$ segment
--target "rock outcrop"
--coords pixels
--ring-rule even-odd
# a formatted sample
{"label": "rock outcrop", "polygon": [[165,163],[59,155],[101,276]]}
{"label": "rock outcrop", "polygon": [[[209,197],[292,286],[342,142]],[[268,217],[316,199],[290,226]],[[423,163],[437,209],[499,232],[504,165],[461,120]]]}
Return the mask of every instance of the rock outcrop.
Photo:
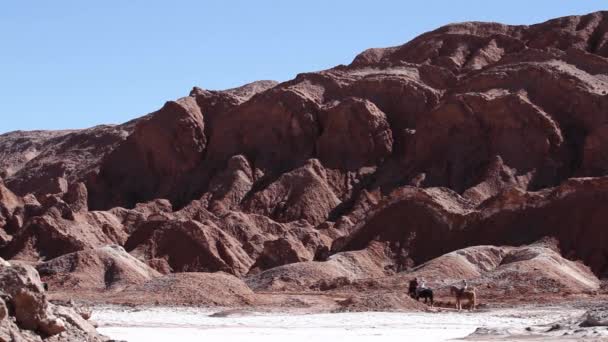
{"label": "rock outcrop", "polygon": [[590,269],[581,263],[568,260],[562,257],[558,250],[543,244],[533,244],[528,246],[514,247],[474,246],[452,252],[426,262],[407,274],[409,278],[417,277],[426,280],[430,286],[441,288],[448,284],[459,284],[462,279],[467,279],[470,285],[476,287],[481,296],[485,297],[496,296],[509,297],[526,296],[530,298],[541,295],[566,293],[571,294],[586,294],[593,293],[599,290],[600,282]]}
{"label": "rock outcrop", "polygon": [[285,173],[263,190],[253,194],[244,201],[243,205],[246,210],[270,217],[280,222],[287,222],[305,220],[315,226],[327,220],[331,210],[339,205],[340,201],[329,184],[328,175],[322,165],[316,160],[310,160],[304,166]]}
{"label": "rock outcrop", "polygon": [[248,306],[255,303],[254,292],[241,280],[232,275],[221,272],[209,273],[188,272],[171,274],[156,278],[142,284],[129,287],[120,295],[130,304],[144,304],[153,303],[163,305],[229,306]]}
{"label": "rock outcrop", "polygon": [[386,116],[372,101],[356,98],[348,98],[324,111],[320,119],[323,132],[317,141],[317,152],[321,161],[330,168],[351,169],[356,170],[364,166],[377,165],[391,155],[393,144],[392,132]]}
{"label": "rock outcrop", "polygon": [[[68,217],[58,207],[52,207],[46,214],[29,219],[25,225],[14,235],[12,239],[2,251],[2,257],[34,261],[51,259],[69,253],[110,244],[125,244],[127,237],[120,222],[113,215],[103,212],[87,212],[84,216]],[[66,213],[71,213],[68,208]]]}
{"label": "rock outcrop", "polygon": [[134,120],[118,126],[98,126],[83,130],[55,131],[36,131],[26,132],[18,131],[4,134],[0,136],[0,171],[4,170],[6,174],[4,178],[8,186],[19,195],[34,193],[43,195],[49,193],[57,193],[61,182],[65,184],[85,180],[88,175],[98,171],[102,158],[110,152],[121,142],[133,132]]}
{"label": "rock outcrop", "polygon": [[185,188],[184,178],[200,164],[207,142],[204,130],[203,114],[193,98],[187,97],[179,100],[167,102],[159,111],[152,114],[147,118],[138,122],[132,134],[103,160],[99,174],[90,182],[92,207],[108,209],[112,206],[133,206],[135,203],[169,195],[177,189]]}
{"label": "rock outcrop", "polygon": [[385,244],[373,243],[365,250],[340,253],[333,255],[326,261],[321,262],[313,261],[292,263],[287,265],[272,268],[257,275],[248,278],[247,283],[253,290],[272,290],[276,291],[295,290],[314,290],[323,289],[324,285],[335,281],[349,283],[355,280],[381,278],[393,274],[394,264],[390,250]]}
{"label": "rock outcrop", "polygon": [[48,302],[43,285],[35,269],[29,266],[21,265],[10,265],[0,258],[0,338],[4,341],[58,341],[84,341],[99,342],[108,340],[96,332],[95,328],[79,314],[70,308],[55,305]]}
{"label": "rock outcrop", "polygon": [[131,235],[125,245],[126,250],[138,257],[145,259],[164,259],[173,271],[180,272],[213,272],[222,271],[239,275],[246,274],[253,262],[249,256],[242,248],[240,243],[231,236],[219,229],[214,225],[205,225],[195,221],[171,221],[149,221],[139,226]]}
{"label": "rock outcrop", "polygon": [[156,277],[162,276],[158,272],[126,252],[121,246],[111,245],[97,248],[84,250],[63,255],[38,265],[37,269],[42,279],[48,284],[49,288],[76,291],[94,291],[106,290],[119,291],[130,285],[142,284]]}
{"label": "rock outcrop", "polygon": [[531,243],[548,236],[556,238],[564,255],[570,258],[580,259],[590,266],[594,273],[601,276],[607,274],[608,261],[605,257],[606,250],[602,224],[606,205],[605,191],[608,184],[608,178],[573,178],[554,188],[550,188],[537,192],[528,192],[516,189],[509,189],[477,206],[454,192],[436,188],[423,189],[407,187],[396,190],[369,215],[367,221],[360,223],[346,239],[334,243],[334,250],[362,249],[373,240],[387,241],[406,249],[409,257],[418,264],[451,251],[473,245],[518,245]]}
{"label": "rock outcrop", "polygon": [[[1,180],[0,183],[0,231],[7,232],[13,232],[19,229],[23,223],[23,214],[24,204],[23,200],[7,188]],[[5,233],[1,235],[7,234]]]}

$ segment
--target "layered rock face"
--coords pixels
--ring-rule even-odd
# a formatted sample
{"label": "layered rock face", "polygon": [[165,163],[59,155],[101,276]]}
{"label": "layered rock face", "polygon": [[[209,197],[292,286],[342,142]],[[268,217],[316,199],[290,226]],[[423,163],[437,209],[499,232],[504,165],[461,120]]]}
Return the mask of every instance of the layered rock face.
{"label": "layered rock face", "polygon": [[111,245],[66,254],[36,266],[38,271],[50,288],[59,288],[79,290],[106,290],[119,291],[128,286],[135,284],[140,284],[162,275],[155,270],[126,252],[121,246]]}
{"label": "layered rock face", "polygon": [[[445,26],[397,47],[365,50],[351,64],[313,73],[304,73],[285,83],[263,81],[224,91],[208,91],[196,87],[187,97],[168,102],[159,111],[124,125],[65,132],[16,132],[0,136],[0,163],[5,181],[0,187],[0,256],[44,263],[45,271],[75,269],[64,281],[99,288],[114,286],[101,280],[100,273],[143,268],[153,278],[132,278],[135,285],[170,272],[222,272],[249,279],[249,284],[259,289],[289,288],[293,283],[284,279],[302,277],[299,287],[315,287],[326,275],[351,281],[408,269],[444,254],[473,245],[527,245],[547,236],[555,238],[564,257],[585,262],[597,276],[608,276],[608,244],[604,226],[608,209],[608,128],[608,12],[597,13],[561,18],[530,26],[510,26],[492,23],[464,23]],[[95,278],[79,279],[77,258],[83,257],[96,265]],[[143,264],[136,267],[125,257],[101,252],[104,245],[119,245]]]}
{"label": "layered rock face", "polygon": [[[608,273],[603,223],[605,219],[606,192],[607,178],[570,179],[557,187],[535,192],[528,192],[518,189],[506,190],[476,206],[472,205],[456,193],[443,189],[402,188],[394,192],[372,212],[368,214],[369,219],[359,224],[349,236],[334,245],[334,249],[357,249],[365,247],[371,240],[390,241],[395,248],[404,249],[414,265],[459,248],[483,244],[502,245],[519,245],[533,242],[544,237],[551,236],[558,239],[561,250],[570,258],[584,260],[597,275],[604,276]],[[401,224],[405,219],[412,223]]]}
{"label": "layered rock face", "polygon": [[38,195],[53,194],[67,190],[67,184],[85,179],[90,175],[98,172],[101,160],[104,156],[114,149],[133,132],[133,128],[138,119],[121,125],[113,126],[97,126],[86,130],[13,132],[0,135],[0,177],[5,179],[8,186],[19,195],[33,193]]}

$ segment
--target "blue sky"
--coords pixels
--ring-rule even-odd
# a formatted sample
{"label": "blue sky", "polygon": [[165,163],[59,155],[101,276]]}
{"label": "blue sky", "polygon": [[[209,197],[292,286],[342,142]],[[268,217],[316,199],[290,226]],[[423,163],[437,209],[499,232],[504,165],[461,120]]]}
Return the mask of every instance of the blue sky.
{"label": "blue sky", "polygon": [[578,0],[474,1],[437,0],[415,1],[299,0],[186,1],[124,0],[85,1],[5,0],[0,6],[0,133],[14,130],[82,128],[104,123],[120,123],[156,110],[167,100],[185,96],[194,85],[209,89],[223,89],[260,79],[288,80],[300,72],[313,71],[351,62],[355,55],[366,48],[399,45],[426,31],[451,22],[470,21],[496,21],[513,24],[530,24],[565,15],[582,14],[608,8],[607,1]]}

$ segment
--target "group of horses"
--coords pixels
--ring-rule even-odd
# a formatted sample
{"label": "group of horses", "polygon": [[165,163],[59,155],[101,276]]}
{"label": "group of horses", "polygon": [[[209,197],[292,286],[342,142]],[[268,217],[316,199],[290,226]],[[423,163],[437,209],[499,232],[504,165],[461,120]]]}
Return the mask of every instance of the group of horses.
{"label": "group of horses", "polygon": [[[466,286],[462,287],[451,285],[449,288],[450,293],[455,299],[457,311],[462,311],[462,305],[463,301],[467,301],[471,310],[475,310],[477,303],[477,298],[475,289]],[[431,308],[434,304],[434,297],[433,290],[425,286],[419,286],[417,279],[415,279],[410,281],[409,286],[409,296],[417,300],[423,298],[425,303],[430,302]]]}

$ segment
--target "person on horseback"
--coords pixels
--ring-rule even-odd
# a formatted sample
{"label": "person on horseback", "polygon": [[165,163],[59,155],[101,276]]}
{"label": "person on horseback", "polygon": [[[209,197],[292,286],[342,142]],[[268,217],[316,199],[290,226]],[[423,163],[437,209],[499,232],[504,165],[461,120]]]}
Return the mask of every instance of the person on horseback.
{"label": "person on horseback", "polygon": [[430,299],[430,305],[433,306],[434,304],[434,298],[432,289],[426,286],[425,281],[416,277],[412,280],[409,281],[408,292],[410,297],[416,300],[423,298],[426,304]]}
{"label": "person on horseback", "polygon": [[415,298],[417,293],[418,285],[418,278],[415,278],[409,282],[409,286],[408,293],[410,296],[410,297]]}
{"label": "person on horseback", "polygon": [[466,280],[464,278],[462,281],[462,287],[455,285],[450,285],[450,294],[455,296],[456,302],[456,308],[458,311],[462,310],[462,301],[464,300],[468,301],[471,310],[475,310],[477,303],[477,297],[476,292],[474,287],[470,287]]}
{"label": "person on horseback", "polygon": [[425,283],[424,279],[421,279],[421,282],[419,286],[419,290],[428,289],[426,285],[426,281]]}

